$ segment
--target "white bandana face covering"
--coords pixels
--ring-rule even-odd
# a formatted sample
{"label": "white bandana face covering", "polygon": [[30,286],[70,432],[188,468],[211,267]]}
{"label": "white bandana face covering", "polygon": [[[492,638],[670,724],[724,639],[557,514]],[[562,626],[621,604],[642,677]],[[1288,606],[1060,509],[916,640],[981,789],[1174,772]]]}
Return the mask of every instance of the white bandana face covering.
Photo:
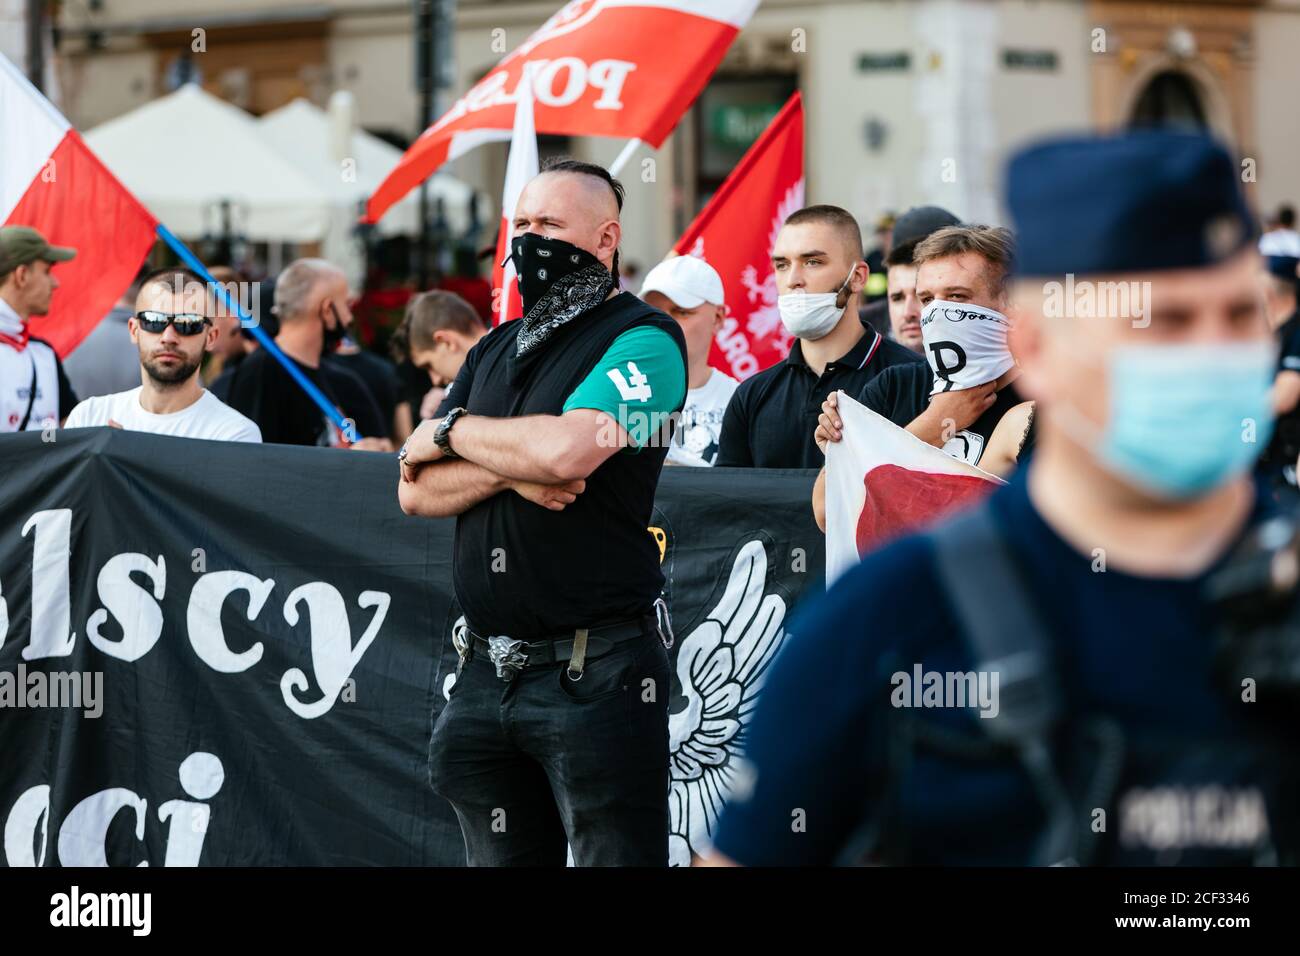
{"label": "white bandana face covering", "polygon": [[935,382],[931,394],[975,387],[995,380],[1015,365],[1008,346],[1009,323],[1006,316],[994,310],[971,304],[935,299],[926,306],[921,317],[921,326],[926,358],[935,376]]}

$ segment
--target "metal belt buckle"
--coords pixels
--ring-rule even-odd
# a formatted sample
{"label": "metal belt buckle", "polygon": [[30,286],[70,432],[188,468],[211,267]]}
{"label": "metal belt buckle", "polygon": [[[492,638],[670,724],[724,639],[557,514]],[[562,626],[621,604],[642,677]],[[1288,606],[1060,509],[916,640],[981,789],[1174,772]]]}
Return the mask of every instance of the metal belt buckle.
{"label": "metal belt buckle", "polygon": [[495,667],[497,677],[504,681],[511,681],[527,663],[527,655],[519,650],[526,644],[521,640],[516,640],[503,636],[493,636],[488,638],[488,653]]}

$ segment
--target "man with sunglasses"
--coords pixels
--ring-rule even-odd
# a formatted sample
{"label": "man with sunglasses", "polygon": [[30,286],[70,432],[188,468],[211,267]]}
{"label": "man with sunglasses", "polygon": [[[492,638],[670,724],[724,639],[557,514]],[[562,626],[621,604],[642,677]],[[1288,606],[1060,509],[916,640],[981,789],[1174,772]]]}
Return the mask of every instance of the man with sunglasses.
{"label": "man with sunglasses", "polygon": [[211,319],[211,299],[203,280],[186,269],[165,269],[145,278],[136,300],[136,312],[127,322],[130,337],[139,350],[142,386],[114,394],[92,398],[78,404],[67,419],[66,427],[109,426],[181,437],[232,441],[261,442],[261,434],[256,423],[229,407],[201,386],[199,372],[204,353],[212,349],[219,334]]}

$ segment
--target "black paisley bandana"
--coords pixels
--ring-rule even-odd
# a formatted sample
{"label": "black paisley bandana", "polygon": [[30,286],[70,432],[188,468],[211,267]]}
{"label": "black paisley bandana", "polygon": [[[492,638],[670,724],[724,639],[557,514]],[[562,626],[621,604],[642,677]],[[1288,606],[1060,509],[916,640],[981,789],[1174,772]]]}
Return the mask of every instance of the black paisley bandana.
{"label": "black paisley bandana", "polygon": [[563,240],[527,233],[511,240],[511,257],[517,274],[524,312],[521,329],[517,337],[517,356],[524,356],[541,346],[557,329],[604,301],[613,287],[614,281],[610,271],[591,254]]}

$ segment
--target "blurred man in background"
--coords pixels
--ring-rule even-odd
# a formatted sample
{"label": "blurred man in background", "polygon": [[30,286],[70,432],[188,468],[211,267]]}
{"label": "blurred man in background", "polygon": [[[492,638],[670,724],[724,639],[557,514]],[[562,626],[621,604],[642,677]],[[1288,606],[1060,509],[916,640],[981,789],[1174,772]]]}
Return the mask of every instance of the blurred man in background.
{"label": "blurred man in background", "polygon": [[134,313],[125,330],[137,350],[139,386],[115,394],[90,398],[78,404],[67,419],[66,428],[107,426],[196,439],[261,442],[258,426],[203,388],[199,375],[204,356],[216,345],[220,334],[212,319],[216,304],[204,281],[187,269],[166,269],[150,275],[140,285]]}
{"label": "blurred man in background", "polygon": [[35,229],[22,226],[0,226],[0,431],[9,432],[40,429],[62,422],[77,402],[77,396],[69,383],[60,359],[49,344],[30,335],[27,324],[31,316],[46,315],[59,283],[51,271],[56,263],[71,260],[76,254],[75,249],[53,246]]}
{"label": "blurred man in background", "polygon": [[139,354],[127,328],[128,322],[134,313],[141,282],[152,270],[146,263],[111,310],[68,356],[64,362],[65,371],[74,390],[81,399],[117,393],[134,387],[139,381]]}
{"label": "blurred man in background", "polygon": [[[237,309],[241,306],[250,310],[250,318],[258,319],[258,312],[253,310],[253,304],[245,293],[249,287],[243,274],[229,266],[214,266],[208,272],[221,289],[213,289],[215,314],[213,322],[218,334],[203,372],[205,382],[211,387],[225,374],[227,382],[233,375],[233,370],[249,351],[247,338],[242,333],[242,323]],[[229,298],[235,309],[228,307],[222,292]]]}
{"label": "blurred man in background", "polygon": [[276,280],[274,312],[280,327],[274,341],[289,359],[355,426],[355,436],[340,431],[275,358],[262,348],[242,359],[230,383],[228,404],[257,423],[267,443],[350,447],[362,450],[392,451],[388,426],[364,382],[349,370],[322,364],[323,355],[344,337],[351,319],[347,281],[342,271],[323,259],[300,259],[290,264]]}
{"label": "blurred man in background", "polygon": [[418,411],[420,421],[432,418],[458,374],[469,352],[489,330],[471,304],[457,294],[443,290],[433,290],[416,295],[409,302],[402,322],[395,331],[389,345],[398,361],[408,360],[427,375],[431,388],[424,392]]}
{"label": "blurred man in background", "polygon": [[1296,215],[1294,207],[1287,205],[1281,205],[1276,213],[1272,227],[1259,238],[1259,252],[1265,256],[1280,256],[1300,258],[1300,233],[1295,229]]}
{"label": "blurred man in background", "polygon": [[916,294],[916,265],[914,259],[916,246],[935,231],[945,227],[959,224],[958,218],[940,207],[926,206],[909,209],[897,219],[892,230],[893,242],[884,263],[887,273],[887,305],[890,331],[894,341],[924,356],[920,323],[922,307]]}
{"label": "blurred man in background", "polygon": [[712,466],[717,460],[722,422],[728,402],[738,386],[736,379],[709,365],[708,358],[717,332],[725,318],[724,287],[720,276],[706,261],[693,256],[674,256],[655,266],[646,277],[639,294],[648,304],[670,315],[680,326],[686,341],[688,361],[688,392],[680,420],[674,432],[666,463],[693,466]]}
{"label": "blurred man in background", "polygon": [[[1300,619],[1294,584],[1240,573],[1281,558],[1286,528],[1254,536],[1274,514],[1248,473],[1271,422],[1269,395],[1276,350],[1260,305],[1253,227],[1232,159],[1217,143],[1193,134],[1147,133],[1109,139],[1066,139],[1031,148],[1011,161],[1006,188],[1019,236],[1016,349],[1041,421],[1035,456],[987,501],[923,534],[902,539],[867,557],[799,615],[765,685],[746,743],[752,785],[726,808],[715,834],[715,862],[766,864],[857,862],[944,864],[1295,864],[1297,760],[1289,702],[1294,662],[1250,653],[1269,630],[1294,634]],[[1067,276],[1151,290],[1145,316],[1064,312],[1050,298]],[[790,826],[795,807],[807,826]]]}
{"label": "blurred man in background", "polygon": [[393,441],[404,441],[413,428],[409,405],[401,400],[401,388],[395,364],[387,358],[362,348],[350,335],[345,335],[332,351],[323,357],[322,365],[352,372],[363,381],[374,400],[387,427],[387,433]]}

